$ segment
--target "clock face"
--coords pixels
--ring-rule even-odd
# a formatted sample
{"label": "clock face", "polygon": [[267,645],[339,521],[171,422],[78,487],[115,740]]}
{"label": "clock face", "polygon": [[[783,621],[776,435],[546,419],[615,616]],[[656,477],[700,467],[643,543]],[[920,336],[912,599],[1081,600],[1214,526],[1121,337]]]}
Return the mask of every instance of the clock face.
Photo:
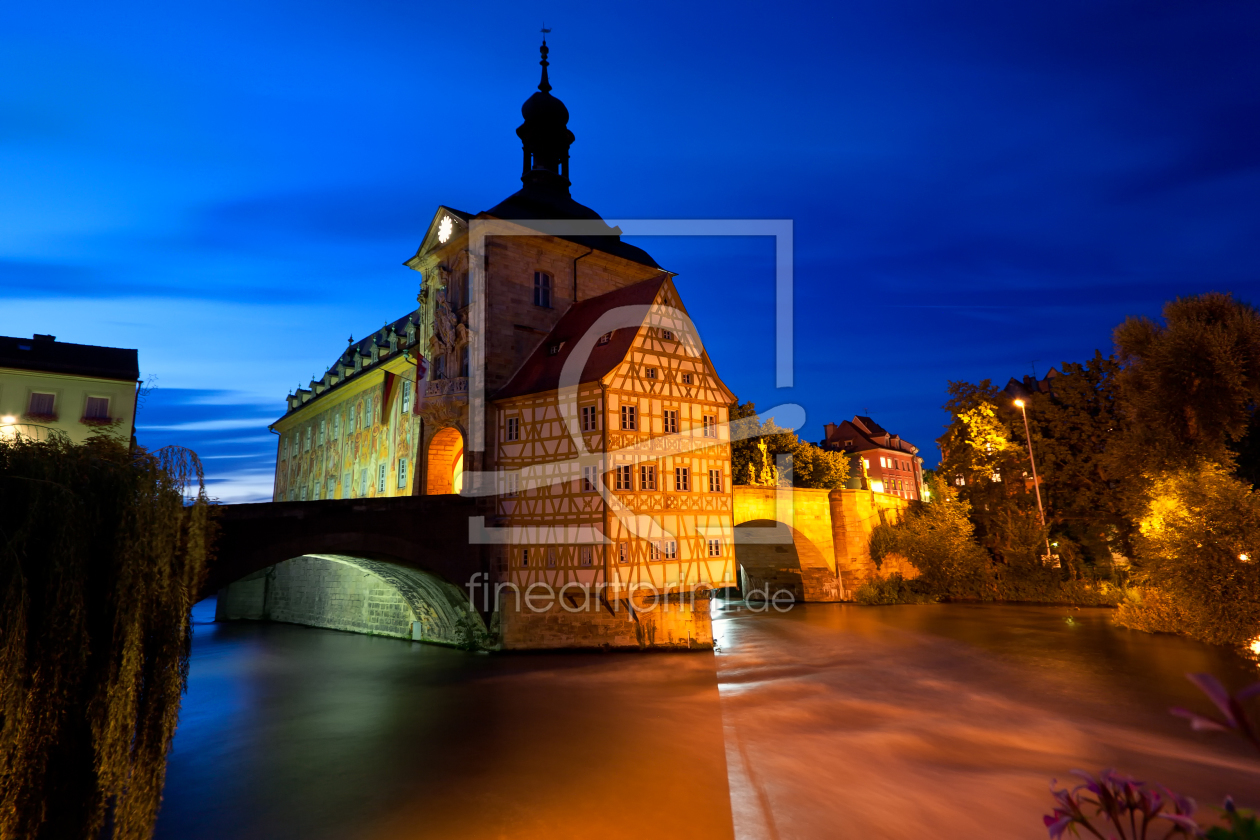
{"label": "clock face", "polygon": [[438,235],[439,242],[444,244],[450,239],[453,229],[453,221],[449,216],[445,216],[439,224]]}

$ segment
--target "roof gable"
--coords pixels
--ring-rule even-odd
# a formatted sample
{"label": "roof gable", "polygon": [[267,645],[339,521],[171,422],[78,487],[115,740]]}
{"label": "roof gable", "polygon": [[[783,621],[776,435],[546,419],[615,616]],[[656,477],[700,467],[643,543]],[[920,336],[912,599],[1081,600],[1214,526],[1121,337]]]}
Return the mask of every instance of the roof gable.
{"label": "roof gable", "polygon": [[[415,269],[423,256],[434,250],[444,246],[466,234],[469,221],[473,215],[444,205],[439,205],[423,237],[415,255],[403,263],[407,266]],[[442,242],[443,221],[449,217],[452,221],[452,227],[446,240]]]}

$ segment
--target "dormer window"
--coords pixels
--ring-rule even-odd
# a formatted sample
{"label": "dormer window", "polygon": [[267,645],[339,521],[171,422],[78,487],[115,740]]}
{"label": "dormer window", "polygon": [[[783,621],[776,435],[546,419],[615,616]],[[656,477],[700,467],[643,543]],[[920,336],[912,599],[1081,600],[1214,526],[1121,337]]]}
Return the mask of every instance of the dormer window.
{"label": "dormer window", "polygon": [[355,372],[359,372],[362,368],[362,357],[356,354],[354,365]]}
{"label": "dormer window", "polygon": [[389,340],[389,344],[391,353],[396,352],[398,347],[398,340],[396,334],[391,334]]}
{"label": "dormer window", "polygon": [[377,347],[373,346],[371,353],[371,357],[373,364],[379,360],[379,351]]}
{"label": "dormer window", "polygon": [[409,344],[415,342],[416,335],[416,331],[414,326],[409,326],[407,330],[407,341]]}

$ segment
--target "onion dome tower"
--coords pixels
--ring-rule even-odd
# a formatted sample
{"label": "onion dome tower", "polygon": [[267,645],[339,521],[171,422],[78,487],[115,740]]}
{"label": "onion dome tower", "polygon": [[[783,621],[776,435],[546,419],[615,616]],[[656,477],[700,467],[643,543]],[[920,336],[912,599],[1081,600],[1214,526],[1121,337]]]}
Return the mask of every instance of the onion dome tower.
{"label": "onion dome tower", "polygon": [[536,185],[563,191],[564,195],[569,195],[569,149],[576,137],[567,127],[569,113],[564,103],[550,94],[551,88],[548,77],[548,47],[544,38],[540,51],[541,79],[537,91],[528,98],[520,110],[525,122],[515,131],[522,141],[523,155],[523,169],[521,180],[527,186]]}

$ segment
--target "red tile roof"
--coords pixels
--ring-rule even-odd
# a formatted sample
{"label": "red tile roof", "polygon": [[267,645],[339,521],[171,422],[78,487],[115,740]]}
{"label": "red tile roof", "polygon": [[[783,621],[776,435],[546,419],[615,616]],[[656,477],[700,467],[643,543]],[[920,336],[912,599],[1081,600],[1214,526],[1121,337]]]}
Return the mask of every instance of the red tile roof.
{"label": "red tile roof", "polygon": [[[494,395],[495,400],[554,390],[559,387],[561,371],[577,343],[585,337],[604,314],[622,306],[651,306],[669,276],[662,274],[655,278],[618,289],[571,305],[557,324],[518,370],[509,382]],[[595,336],[590,336],[593,345],[582,371],[580,383],[599,381],[624,360],[639,330],[637,325],[613,329],[611,339],[607,344],[599,345]],[[554,355],[550,351],[557,344],[561,345]]]}

